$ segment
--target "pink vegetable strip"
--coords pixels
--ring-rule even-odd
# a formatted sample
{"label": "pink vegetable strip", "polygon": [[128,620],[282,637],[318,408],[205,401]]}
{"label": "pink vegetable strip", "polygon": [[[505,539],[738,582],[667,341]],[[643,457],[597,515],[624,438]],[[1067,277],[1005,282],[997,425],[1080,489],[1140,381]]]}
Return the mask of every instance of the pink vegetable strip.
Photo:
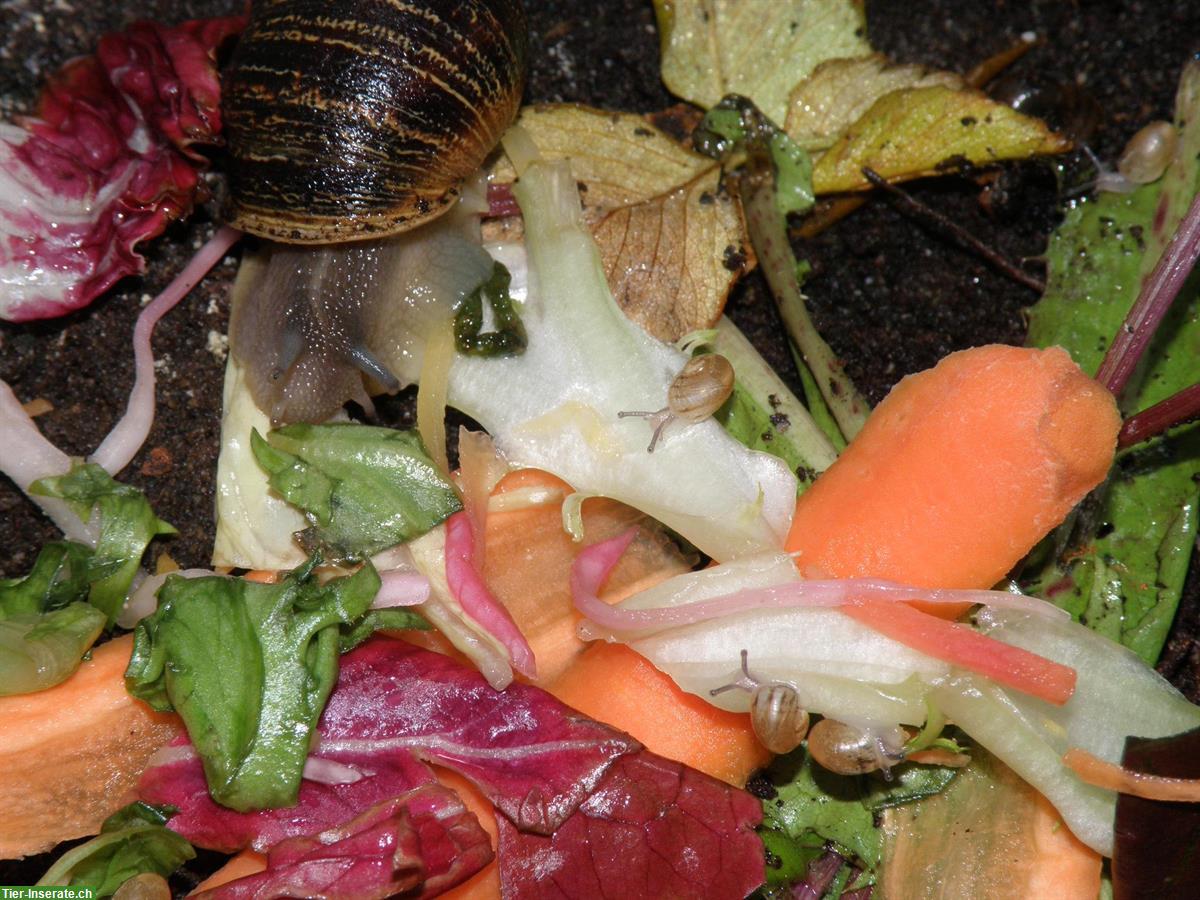
{"label": "pink vegetable strip", "polygon": [[224,256],[243,234],[239,231],[226,226],[219,229],[192,259],[184,269],[139,315],[134,329],[135,379],[125,413],[92,455],[91,460],[114,476],[127,466],[145,442],[153,423],[155,408],[155,384],[154,361],[150,340],[155,326],[161,317],[179,303]]}
{"label": "pink vegetable strip", "polygon": [[447,520],[445,545],[446,577],[451,592],[467,614],[496,638],[508,652],[514,669],[529,678],[536,678],[536,665],[532,649],[505,607],[493,596],[475,566],[475,538],[471,520],[465,512],[457,512]]}
{"label": "pink vegetable strip", "polygon": [[1063,705],[1074,692],[1077,676],[1074,669],[983,635],[967,626],[942,619],[901,603],[863,601],[844,606],[843,613],[884,635],[932,657],[984,676],[1002,686],[1009,687],[1056,705]]}
{"label": "pink vegetable strip", "polygon": [[920,589],[863,579],[816,582],[799,581],[773,588],[754,589],[678,607],[648,610],[632,610],[609,607],[596,595],[599,588],[632,539],[632,531],[583,550],[572,567],[571,586],[576,608],[593,622],[616,631],[672,627],[765,607],[810,606],[838,606],[848,616],[884,635],[932,657],[988,677],[999,684],[1017,689],[1060,706],[1073,694],[1077,674],[1071,668],[985,636],[965,625],[949,622],[908,606],[906,600],[940,603],[981,603],[986,598],[1018,608],[1042,611],[1043,603],[1034,608],[1023,602],[1031,599],[999,592]]}
{"label": "pink vegetable strip", "polygon": [[630,609],[610,606],[599,599],[597,591],[635,534],[632,530],[614,538],[585,548],[576,559],[572,570],[571,585],[576,608],[593,623],[614,632],[647,631],[681,626],[765,608],[812,607],[841,607],[865,598],[895,604],[914,600],[937,605],[981,604],[999,608],[1014,609],[1057,618],[1067,615],[1063,610],[1039,599],[1001,591],[919,588],[879,579],[800,580],[763,588],[756,588],[677,606],[648,609]]}
{"label": "pink vegetable strip", "polygon": [[89,303],[124,276],[144,271],[144,261],[134,248],[140,242],[160,234],[171,220],[187,215],[204,187],[200,174],[208,162],[191,145],[220,143],[220,85],[215,62],[216,49],[245,26],[242,16],[194,21],[171,27],[143,22],[101,40],[95,55],[72,61],[53,77],[40,98],[37,117],[16,125],[0,123],[0,319],[28,321],[61,315]]}

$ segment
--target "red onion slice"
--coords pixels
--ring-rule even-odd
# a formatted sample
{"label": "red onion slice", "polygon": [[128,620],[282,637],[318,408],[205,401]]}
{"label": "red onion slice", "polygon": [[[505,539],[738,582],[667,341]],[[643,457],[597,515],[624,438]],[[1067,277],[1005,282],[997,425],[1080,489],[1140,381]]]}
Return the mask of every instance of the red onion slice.
{"label": "red onion slice", "polygon": [[493,596],[475,567],[475,543],[472,525],[465,512],[457,512],[448,519],[445,526],[445,569],[448,586],[465,613],[497,639],[509,654],[513,668],[529,678],[536,678],[536,665],[532,649],[504,606]]}
{"label": "red onion slice", "polygon": [[150,340],[154,328],[161,317],[181,301],[224,256],[241,237],[243,233],[225,225],[201,248],[184,269],[139,315],[134,329],[135,381],[124,414],[93,454],[91,460],[115,476],[128,465],[146,440],[153,422],[155,407],[155,384],[154,361]]}
{"label": "red onion slice", "polygon": [[[634,536],[633,530],[586,548],[577,557],[571,571],[571,589],[576,608],[594,625],[612,632],[646,632],[687,625],[758,609],[798,607],[836,607],[860,600],[877,600],[895,602],[917,601],[940,605],[980,604],[998,608],[1013,609],[1053,617],[1067,616],[1067,612],[1036,598],[1002,591],[919,588],[879,579],[797,580],[772,586],[749,589],[680,605],[646,609],[633,609],[609,606],[599,599],[598,590]],[[584,636],[590,638],[603,636],[584,626]]]}

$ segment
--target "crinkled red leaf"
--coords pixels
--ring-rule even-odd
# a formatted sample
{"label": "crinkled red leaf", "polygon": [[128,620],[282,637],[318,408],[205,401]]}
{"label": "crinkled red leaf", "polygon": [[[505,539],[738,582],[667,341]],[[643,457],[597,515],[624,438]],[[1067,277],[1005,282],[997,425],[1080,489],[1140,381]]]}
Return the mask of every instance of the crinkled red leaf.
{"label": "crinkled red leaf", "polygon": [[[345,825],[310,836],[285,839],[270,850],[265,871],[238,879],[201,895],[208,900],[263,900],[319,897],[328,900],[376,900],[419,888],[428,896],[460,882],[494,858],[489,837],[452,791],[433,783],[372,807]],[[426,869],[430,860],[446,871],[430,878]]]}
{"label": "crinkled red leaf", "polygon": [[200,760],[185,738],[154,758],[138,784],[140,796],[152,803],[175,806],[179,811],[169,825],[197,846],[232,853],[247,847],[264,852],[284,839],[314,834],[347,823],[369,808],[436,780],[428,767],[408,753],[369,755],[339,754],[337,761],[364,775],[353,783],[329,784],[303,779],[296,806],[242,813],[220,805],[211,799]]}
{"label": "crinkled red leaf", "polygon": [[761,803],[748,794],[687,767],[645,751],[618,759],[589,799],[550,837],[520,832],[501,817],[499,854],[504,895],[533,900],[556,898],[619,898],[633,900],[668,897],[741,900],[764,882],[764,850],[755,829],[762,817]]}
{"label": "crinkled red leaf", "polygon": [[[761,819],[761,804],[746,793],[642,749],[636,741],[561,704],[542,689],[518,683],[498,693],[479,674],[447,657],[394,640],[376,637],[342,658],[338,684],[319,723],[320,743],[312,757],[326,762],[326,773],[347,783],[327,784],[304,780],[296,807],[239,814],[219,806],[208,795],[200,762],[187,743],[171,748],[144,775],[139,789],[143,799],[180,809],[169,825],[197,845],[231,851],[250,845],[262,851],[299,835],[312,835],[349,821],[366,809],[432,781],[433,775],[418,758],[454,769],[476,784],[501,811],[501,872],[507,895],[586,897],[742,897],[763,882],[763,848],[754,828]],[[425,892],[430,892],[430,873],[445,872],[454,859],[431,859],[425,849]]]}
{"label": "crinkled red leaf", "polygon": [[428,652],[398,640],[374,640],[342,657],[338,684],[320,721],[320,756],[342,760],[342,754],[409,750],[425,760],[455,770],[479,786],[488,798],[521,829],[550,834],[589,794],[613,760],[641,747],[632,737],[577,713],[534,685],[512,684],[503,692],[495,691],[478,672],[440,654]]}
{"label": "crinkled red leaf", "polygon": [[24,121],[21,127],[0,123],[0,318],[21,321],[52,317],[86,305],[120,278],[144,270],[144,262],[134,245],[163,231],[169,221],[189,214],[196,199],[205,160],[191,145],[218,143],[221,130],[219,82],[214,59],[217,47],[244,27],[244,17],[191,21],[175,27],[138,22],[125,32],[103,37],[95,55],[71,62],[52,78],[41,95],[37,118]]}

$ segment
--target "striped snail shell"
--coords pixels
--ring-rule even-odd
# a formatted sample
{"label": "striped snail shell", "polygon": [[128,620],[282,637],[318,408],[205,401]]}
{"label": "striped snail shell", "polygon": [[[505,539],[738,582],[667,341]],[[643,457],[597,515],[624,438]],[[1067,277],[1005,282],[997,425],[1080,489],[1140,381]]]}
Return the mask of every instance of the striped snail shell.
{"label": "striped snail shell", "polygon": [[250,23],[235,52],[226,81],[225,110],[230,157],[231,225],[254,234],[287,243],[331,243],[397,234],[437,217],[452,206],[462,180],[479,168],[517,112],[524,82],[527,37],[521,0],[268,0],[256,3]]}

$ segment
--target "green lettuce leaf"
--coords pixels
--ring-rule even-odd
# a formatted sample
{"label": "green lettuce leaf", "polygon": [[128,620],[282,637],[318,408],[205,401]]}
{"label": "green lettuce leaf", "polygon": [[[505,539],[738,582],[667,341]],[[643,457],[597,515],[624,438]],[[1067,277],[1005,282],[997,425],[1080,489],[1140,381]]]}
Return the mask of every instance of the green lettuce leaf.
{"label": "green lettuce leaf", "polygon": [[[1097,631],[1128,646],[1152,666],[1157,659],[1172,623],[1197,532],[1197,503],[1200,498],[1200,425],[1195,424],[1123,453],[1101,498],[1080,518],[1085,527],[1065,558],[1048,543],[1022,576],[1028,589],[1045,596]],[[1176,117],[1181,124],[1180,147],[1171,168],[1163,180],[1127,195],[1105,194],[1070,210],[1048,247],[1049,278],[1046,293],[1030,314],[1029,343],[1035,346],[1062,345],[1086,371],[1096,371],[1107,347],[1200,185],[1200,64],[1186,68],[1178,93]],[[1127,412],[1143,409],[1196,382],[1200,354],[1200,284],[1191,278],[1149,347],[1141,377],[1127,389],[1122,404]]]}
{"label": "green lettuce leaf", "polygon": [[92,551],[83,544],[65,541],[54,541],[44,545],[30,573],[23,578],[0,580],[0,620],[18,615],[33,615],[62,608],[74,602],[85,600],[89,589],[88,572]]}
{"label": "green lettuce leaf", "polygon": [[313,574],[317,556],[279,583],[268,585],[228,577],[168,578],[159,592],[159,610],[138,624],[126,681],[129,692],[160,710],[177,710],[204,765],[210,792],[216,801],[239,811],[295,804],[311,736],[337,676],[341,625],[355,624],[366,614],[380,586],[379,576],[369,563],[353,575],[319,584]]}
{"label": "green lettuce leaf", "polygon": [[161,808],[138,802],[121,809],[105,821],[98,836],[87,842],[70,850],[57,860],[37,884],[41,886],[64,885],[93,887],[97,898],[110,897],[128,880],[142,873],[154,873],[166,877],[185,862],[195,857],[195,851],[187,840],[164,825],[175,811],[168,807]]}
{"label": "green lettuce leaf", "polygon": [[287,501],[303,510],[312,527],[299,535],[309,551],[320,549],[335,559],[358,559],[422,535],[462,507],[453,489],[427,455],[416,432],[352,424],[320,425],[297,424],[271,431],[265,439],[255,431],[251,437],[252,450],[261,467],[268,473],[271,486]]}
{"label": "green lettuce leaf", "polygon": [[763,834],[771,834],[770,844],[778,855],[781,846],[789,850],[794,858],[811,860],[812,851],[831,841],[845,857],[856,859],[870,872],[880,863],[883,836],[876,824],[877,817],[883,810],[939,793],[954,779],[957,770],[942,767],[908,764],[893,769],[891,782],[872,776],[843,776],[828,772],[812,761],[805,750],[799,750],[776,759],[767,772],[777,792],[777,799],[764,803]]}
{"label": "green lettuce leaf", "polygon": [[0,580],[0,696],[27,693],[52,687],[72,674],[105,626],[107,616],[86,602],[89,590],[88,571],[92,553],[86,546],[71,542],[51,542],[43,547],[30,573],[23,578]]}
{"label": "green lettuce leaf", "polygon": [[78,667],[84,655],[94,643],[105,627],[105,615],[87,602],[74,602],[62,608],[39,614],[18,614],[0,620],[0,696],[29,693],[49,688],[69,677]]}
{"label": "green lettuce leaf", "polygon": [[88,566],[89,601],[106,615],[107,624],[110,628],[122,606],[147,546],[155,536],[177,533],[172,526],[156,517],[142,492],[135,487],[117,482],[99,465],[88,463],[76,463],[67,475],[38,480],[30,488],[30,493],[63,499],[85,523],[96,510],[100,521],[100,537]]}

